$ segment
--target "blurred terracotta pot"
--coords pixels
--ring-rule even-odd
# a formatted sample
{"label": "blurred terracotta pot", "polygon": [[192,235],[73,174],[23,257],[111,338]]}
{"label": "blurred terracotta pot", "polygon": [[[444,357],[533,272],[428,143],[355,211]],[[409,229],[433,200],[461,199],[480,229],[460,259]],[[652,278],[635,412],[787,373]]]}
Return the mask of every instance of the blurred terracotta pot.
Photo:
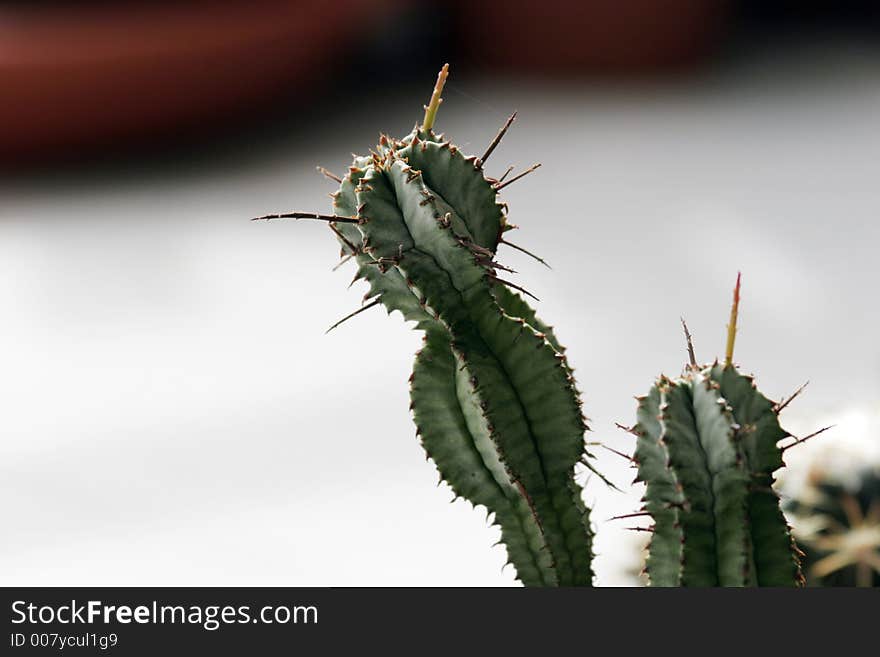
{"label": "blurred terracotta pot", "polygon": [[712,51],[723,31],[729,14],[727,0],[548,0],[541,2],[525,0],[505,0],[477,1],[461,0],[459,4],[459,20],[466,48],[475,63],[484,68],[560,76],[583,74],[613,75],[650,73],[691,66],[700,62]]}
{"label": "blurred terracotta pot", "polygon": [[29,159],[74,157],[81,151],[154,136],[187,126],[201,130],[209,122],[252,107],[294,84],[299,91],[327,71],[323,69],[353,33],[363,29],[364,21],[390,2],[383,0],[234,0],[190,1],[171,3],[128,3],[7,8],[0,11],[0,166],[7,168]]}

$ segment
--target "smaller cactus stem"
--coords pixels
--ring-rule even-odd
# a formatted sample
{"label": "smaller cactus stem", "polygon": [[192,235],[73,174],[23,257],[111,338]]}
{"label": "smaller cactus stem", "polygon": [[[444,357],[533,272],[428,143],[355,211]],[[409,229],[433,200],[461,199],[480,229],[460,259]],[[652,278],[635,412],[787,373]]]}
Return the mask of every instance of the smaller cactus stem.
{"label": "smaller cactus stem", "polygon": [[315,169],[327,178],[340,184],[342,183],[342,178],[331,172],[327,169],[321,166],[317,166]]}
{"label": "smaller cactus stem", "polygon": [[358,217],[351,217],[336,215],[327,215],[314,213],[296,212],[273,214],[252,218],[251,221],[256,221],[278,219],[291,218],[296,220],[303,219],[319,220],[323,221],[355,224],[359,223]]}
{"label": "smaller cactus stem", "polygon": [[339,326],[346,321],[367,310],[378,305],[381,301],[381,296],[368,304],[355,311],[344,317],[335,323],[331,326],[325,331],[325,335],[331,331]]}
{"label": "smaller cactus stem", "polygon": [[541,167],[541,163],[536,163],[523,172],[515,176],[509,180],[503,183],[499,183],[494,186],[495,190],[499,191],[504,188],[517,181],[539,168]]}
{"label": "smaller cactus stem", "polygon": [[429,103],[425,108],[425,112],[422,129],[426,131],[432,130],[436,117],[437,112],[442,101],[441,95],[449,72],[449,63],[443,65],[438,75],[436,83],[431,97]]}
{"label": "smaller cactus stem", "polygon": [[536,260],[545,266],[549,269],[553,269],[545,260],[533,253],[523,248],[502,238],[498,242],[504,244],[529,256]]}
{"label": "smaller cactus stem", "polygon": [[[513,112],[513,114],[507,119],[505,123],[493,139],[482,156],[479,158],[480,166],[483,165],[501,141],[509,128],[515,120],[518,112]],[[505,176],[509,173],[510,169],[508,171]]]}
{"label": "smaller cactus stem", "polygon": [[737,328],[738,310],[740,299],[741,273],[738,273],[733,296],[733,303],[731,308],[730,319],[727,329],[728,330],[725,357],[725,367],[732,367],[734,350]]}
{"label": "smaller cactus stem", "polygon": [[698,366],[695,355],[692,338],[685,320],[682,316],[680,319],[685,335],[689,360],[691,368],[698,369]]}

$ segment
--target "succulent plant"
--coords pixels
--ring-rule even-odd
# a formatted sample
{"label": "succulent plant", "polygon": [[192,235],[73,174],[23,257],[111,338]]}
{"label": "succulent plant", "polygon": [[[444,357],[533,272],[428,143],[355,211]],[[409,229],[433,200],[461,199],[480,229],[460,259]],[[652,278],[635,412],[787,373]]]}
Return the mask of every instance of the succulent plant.
{"label": "succulent plant", "polygon": [[[539,319],[522,295],[534,296],[498,274],[509,270],[496,259],[502,244],[543,260],[504,238],[512,228],[498,192],[540,166],[533,166],[508,180],[486,175],[485,164],[517,116],[511,115],[481,157],[469,156],[433,129],[448,69],[443,66],[421,123],[400,140],[383,134],[370,155],[356,156],[344,177],[320,170],[338,184],[331,214],[293,212],[257,217],[324,220],[340,244],[342,262],[355,261],[355,278],[370,285],[361,308],[333,325],[331,329],[361,312],[380,305],[414,323],[425,335],[411,375],[411,409],[422,445],[455,495],[485,507],[493,516],[518,579],[528,586],[592,586],[592,527],[574,471],[580,463],[595,473],[584,437],[587,428],[573,372],[552,328]],[[797,394],[776,405],[757,390],[752,377],[741,374],[732,362],[741,282],[737,278],[724,363],[698,366],[686,325],[690,364],[679,378],[660,377],[647,396],[639,398],[636,453],[637,479],[647,485],[642,514],[654,519],[645,572],[654,586],[791,586],[803,584],[799,556],[774,488],[774,472],[783,466],[782,451],[806,438],[781,448],[778,443],[790,435],[779,426],[778,414]]]}
{"label": "succulent plant", "polygon": [[773,488],[775,471],[784,465],[779,442],[790,435],[779,426],[778,413],[785,404],[775,404],[757,390],[753,378],[740,373],[732,363],[739,300],[740,280],[738,276],[731,313],[725,362],[698,366],[688,334],[689,365],[679,378],[661,376],[647,395],[638,399],[638,423],[630,430],[638,437],[634,460],[638,468],[637,481],[647,482],[642,513],[653,519],[646,569],[651,586],[793,586],[802,584],[798,551],[782,512],[778,495]]}
{"label": "succulent plant", "polygon": [[507,181],[486,176],[484,165],[516,116],[511,116],[481,157],[467,156],[433,129],[449,67],[443,67],[421,123],[401,140],[382,135],[374,152],[355,158],[345,177],[328,175],[339,183],[331,214],[296,212],[258,217],[325,220],[340,242],[343,257],[357,262],[356,277],[370,284],[362,310],[382,304],[388,312],[397,311],[426,334],[411,377],[411,407],[422,444],[455,494],[491,511],[518,577],[525,585],[592,585],[591,519],[574,476],[576,463],[588,464],[584,438],[587,428],[572,370],[556,337],[515,290],[529,293],[498,275],[507,269],[495,259],[501,244],[523,250],[503,238],[511,228],[498,192],[536,167],[531,168]]}
{"label": "succulent plant", "polygon": [[805,490],[800,491],[799,495],[785,503],[786,511],[791,515],[797,539],[804,552],[804,568],[808,586],[849,586],[880,587],[880,469],[866,468],[860,473],[854,487],[838,481],[818,467],[812,471]]}

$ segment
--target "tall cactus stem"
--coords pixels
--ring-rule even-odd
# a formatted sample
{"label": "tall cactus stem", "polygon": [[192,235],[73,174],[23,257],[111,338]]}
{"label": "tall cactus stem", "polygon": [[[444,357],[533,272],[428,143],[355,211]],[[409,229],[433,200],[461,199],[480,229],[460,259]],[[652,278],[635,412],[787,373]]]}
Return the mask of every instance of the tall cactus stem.
{"label": "tall cactus stem", "polygon": [[595,471],[583,436],[588,429],[570,365],[552,330],[514,290],[533,297],[522,285],[498,277],[497,271],[516,273],[496,260],[502,234],[511,227],[506,221],[506,206],[500,199],[498,181],[485,175],[478,158],[466,155],[432,130],[449,69],[442,67],[422,124],[400,140],[381,134],[377,146],[367,156],[356,156],[333,197],[333,214],[294,212],[260,217],[326,220],[341,248],[358,266],[354,281],[365,280],[369,285],[364,307],[340,320],[329,329],[380,303],[390,312],[397,311],[424,333],[424,345],[417,354],[410,386],[411,407],[419,441],[456,497],[485,507],[501,530],[501,538],[519,580],[527,586],[590,586],[592,582],[592,527],[577,476],[580,463]]}

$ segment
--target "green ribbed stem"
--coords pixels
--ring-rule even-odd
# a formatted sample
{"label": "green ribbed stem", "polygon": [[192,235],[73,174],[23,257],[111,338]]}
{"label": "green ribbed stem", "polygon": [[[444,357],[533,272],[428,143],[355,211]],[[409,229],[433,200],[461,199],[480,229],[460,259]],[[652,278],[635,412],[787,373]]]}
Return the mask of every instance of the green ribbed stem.
{"label": "green ribbed stem", "polygon": [[647,482],[644,509],[654,520],[646,571],[653,586],[794,586],[802,584],[797,550],[773,488],[774,472],[782,466],[782,452],[776,443],[789,435],[780,427],[774,404],[758,391],[751,377],[740,374],[734,367],[717,365],[691,370],[675,381],[662,376],[647,396],[639,400],[636,457],[639,481]]}

